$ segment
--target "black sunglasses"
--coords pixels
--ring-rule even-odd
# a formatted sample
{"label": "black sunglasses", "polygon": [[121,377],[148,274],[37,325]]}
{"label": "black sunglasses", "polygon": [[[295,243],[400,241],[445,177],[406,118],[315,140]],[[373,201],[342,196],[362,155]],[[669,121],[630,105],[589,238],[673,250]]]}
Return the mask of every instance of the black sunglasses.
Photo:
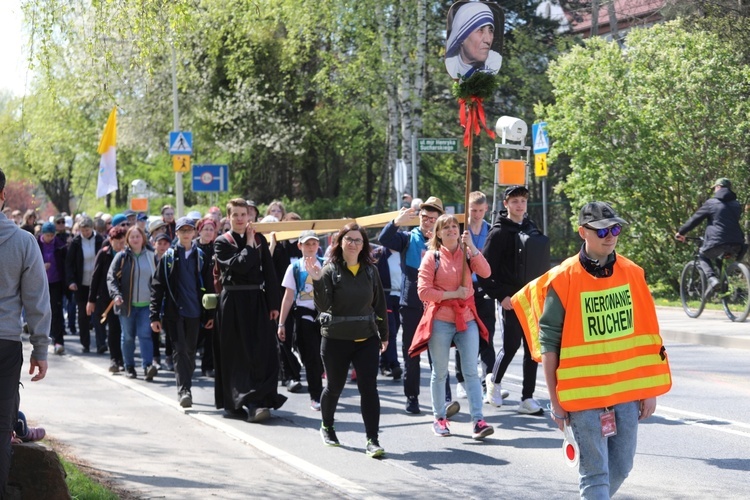
{"label": "black sunglasses", "polygon": [[621,225],[617,224],[608,228],[598,229],[593,228],[588,226],[584,226],[585,228],[596,232],[597,236],[601,239],[605,239],[610,232],[614,238],[621,233],[622,229]]}

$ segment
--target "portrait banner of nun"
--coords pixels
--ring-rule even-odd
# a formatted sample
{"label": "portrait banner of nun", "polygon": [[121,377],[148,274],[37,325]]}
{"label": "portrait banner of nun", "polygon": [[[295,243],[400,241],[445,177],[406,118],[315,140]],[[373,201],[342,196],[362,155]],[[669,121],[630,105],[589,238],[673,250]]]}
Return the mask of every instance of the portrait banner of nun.
{"label": "portrait banner of nun", "polygon": [[447,35],[445,59],[446,68],[450,76],[454,79],[464,81],[477,72],[491,74],[497,74],[502,64],[502,58],[501,54],[503,42],[504,16],[503,10],[494,2],[469,1],[460,1],[451,5],[448,12],[447,21]]}

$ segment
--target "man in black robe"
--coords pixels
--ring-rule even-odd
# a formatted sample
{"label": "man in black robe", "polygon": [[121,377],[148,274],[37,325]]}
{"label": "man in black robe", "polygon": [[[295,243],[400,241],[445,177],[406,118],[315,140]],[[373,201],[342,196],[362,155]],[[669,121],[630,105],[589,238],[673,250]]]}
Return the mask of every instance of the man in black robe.
{"label": "man in black robe", "polygon": [[244,199],[229,200],[227,210],[232,229],[215,240],[215,254],[221,273],[220,279],[222,290],[219,300],[218,333],[215,337],[215,404],[217,409],[225,408],[225,416],[232,418],[246,418],[251,422],[260,422],[270,418],[270,408],[277,409],[283,405],[287,398],[277,392],[279,367],[278,363],[275,322],[279,315],[281,293],[267,242],[263,236],[255,233],[252,224],[248,222],[249,207]]}

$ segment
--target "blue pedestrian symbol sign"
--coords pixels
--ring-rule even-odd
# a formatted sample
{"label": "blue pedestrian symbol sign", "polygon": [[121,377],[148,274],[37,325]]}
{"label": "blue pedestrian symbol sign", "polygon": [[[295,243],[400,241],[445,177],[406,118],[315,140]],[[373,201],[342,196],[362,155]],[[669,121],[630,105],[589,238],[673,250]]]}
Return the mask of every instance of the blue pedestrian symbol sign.
{"label": "blue pedestrian symbol sign", "polygon": [[192,190],[195,192],[223,192],[228,191],[228,165],[194,165],[192,171]]}
{"label": "blue pedestrian symbol sign", "polygon": [[547,132],[547,122],[540,122],[532,125],[532,130],[533,150],[534,154],[547,153],[549,152],[549,140]]}
{"label": "blue pedestrian symbol sign", "polygon": [[192,132],[182,131],[178,131],[174,132],[170,132],[169,143],[169,151],[170,155],[191,155],[193,150],[192,144]]}

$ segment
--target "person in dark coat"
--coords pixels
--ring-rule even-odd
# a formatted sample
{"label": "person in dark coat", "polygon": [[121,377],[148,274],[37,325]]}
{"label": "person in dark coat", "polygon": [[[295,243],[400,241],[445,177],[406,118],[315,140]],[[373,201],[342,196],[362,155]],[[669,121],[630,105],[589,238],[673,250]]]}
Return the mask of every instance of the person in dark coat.
{"label": "person in dark coat", "polygon": [[[112,301],[107,286],[107,275],[114,256],[125,248],[125,236],[128,228],[118,226],[109,228],[107,241],[103,245],[96,257],[86,310],[86,314],[93,315],[96,324],[103,327],[100,320],[102,315]],[[124,365],[121,344],[121,327],[119,318],[115,313],[114,309],[110,307],[106,316],[106,324],[108,329],[107,340],[110,356],[110,362],[109,373],[115,373],[124,370]]]}
{"label": "person in dark coat", "polygon": [[[83,217],[79,223],[80,234],[74,237],[68,249],[66,259],[66,277],[67,287],[74,295],[78,311],[78,329],[83,352],[89,352],[90,344],[91,314],[86,313],[86,307],[93,275],[96,255],[101,248],[103,240],[102,236],[94,232],[93,221],[90,217]],[[96,344],[98,353],[103,354],[107,350],[106,339],[103,328],[96,328]]]}
{"label": "person in dark coat", "polygon": [[232,418],[246,418],[251,422],[260,422],[270,418],[270,408],[277,409],[283,405],[287,398],[277,392],[279,367],[275,334],[275,323],[279,316],[281,295],[267,241],[262,235],[256,234],[252,224],[248,222],[249,208],[247,201],[237,198],[229,201],[227,209],[232,229],[215,240],[215,254],[220,270],[221,295],[219,299],[218,328],[214,344],[215,354],[215,408],[225,410],[225,416]]}
{"label": "person in dark coat", "polygon": [[719,283],[712,261],[726,254],[731,254],[739,258],[745,248],[745,237],[740,224],[742,209],[732,188],[732,182],[726,178],[719,178],[714,183],[714,196],[706,201],[698,210],[676,233],[675,238],[681,242],[685,242],[685,235],[700,224],[703,220],[707,221],[703,243],[700,250],[700,266],[706,276],[708,283],[705,295],[709,296],[713,290]]}

